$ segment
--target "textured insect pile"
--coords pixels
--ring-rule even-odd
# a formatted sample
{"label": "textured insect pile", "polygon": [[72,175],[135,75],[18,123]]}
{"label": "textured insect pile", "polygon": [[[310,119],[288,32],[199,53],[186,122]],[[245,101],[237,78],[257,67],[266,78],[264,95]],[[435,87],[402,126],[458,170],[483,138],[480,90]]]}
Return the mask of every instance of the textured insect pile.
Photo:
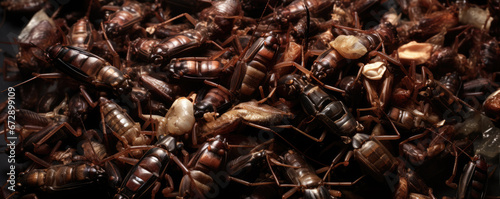
{"label": "textured insect pile", "polygon": [[[10,132],[16,132],[15,152],[2,144],[0,150],[7,155],[16,153],[14,183],[7,181],[0,192],[4,198],[339,198],[498,198],[500,139],[500,22],[500,1],[378,0],[203,0],[66,0],[5,0],[0,3],[7,24],[25,22],[21,32],[0,39],[0,44],[18,50],[13,54],[3,48],[2,81],[16,97],[16,101],[2,101],[0,119],[5,126],[0,133],[7,143]],[[15,123],[8,118],[15,115]]]}

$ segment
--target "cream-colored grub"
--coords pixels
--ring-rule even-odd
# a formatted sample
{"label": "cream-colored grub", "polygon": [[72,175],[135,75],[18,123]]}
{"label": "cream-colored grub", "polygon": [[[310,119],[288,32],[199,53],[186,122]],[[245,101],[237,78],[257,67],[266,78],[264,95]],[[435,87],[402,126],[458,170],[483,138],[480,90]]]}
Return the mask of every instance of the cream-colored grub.
{"label": "cream-colored grub", "polygon": [[419,65],[424,63],[429,60],[432,52],[433,48],[432,44],[426,43],[420,43],[413,41],[398,48],[398,52],[399,58],[403,64],[407,64],[407,65],[411,64],[412,61],[415,61],[415,64]]}
{"label": "cream-colored grub", "polygon": [[366,47],[360,43],[359,39],[355,36],[349,35],[339,35],[334,41],[330,42],[330,46],[337,50],[344,58],[351,59],[357,59],[365,55],[368,51]]}
{"label": "cream-colored grub", "polygon": [[193,106],[192,102],[188,98],[182,97],[175,100],[165,117],[167,120],[167,133],[175,135],[183,135],[192,131],[195,121]]}
{"label": "cream-colored grub", "polygon": [[483,28],[487,31],[489,31],[493,17],[491,17],[488,10],[486,9],[482,9],[476,6],[472,6],[470,7],[466,7],[459,12],[459,22],[463,24],[466,24],[471,25],[477,28],[483,29]]}
{"label": "cream-colored grub", "polygon": [[383,76],[387,68],[386,67],[384,63],[385,62],[377,62],[373,63],[367,64],[363,67],[362,74],[367,78],[373,80],[380,80]]}

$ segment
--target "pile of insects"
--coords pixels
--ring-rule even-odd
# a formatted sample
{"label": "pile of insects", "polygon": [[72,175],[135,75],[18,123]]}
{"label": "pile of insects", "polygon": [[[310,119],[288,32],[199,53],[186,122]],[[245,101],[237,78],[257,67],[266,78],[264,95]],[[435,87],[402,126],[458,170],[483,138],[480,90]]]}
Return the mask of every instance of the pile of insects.
{"label": "pile of insects", "polygon": [[[15,190],[2,186],[4,198],[360,198],[498,198],[498,175],[493,175],[498,165],[500,146],[500,85],[500,45],[500,0],[478,1],[404,0],[388,1],[366,0],[202,0],[93,0],[71,1],[25,0],[21,1],[5,0],[0,3],[6,15],[26,18],[27,24],[14,41],[2,41],[18,48],[17,54],[5,57],[2,71],[3,81],[12,83],[16,94],[14,130],[17,136]],[[8,114],[4,111],[0,119],[6,126]],[[1,132],[6,139],[8,130],[4,128]],[[3,111],[7,106],[6,100],[0,106]]]}

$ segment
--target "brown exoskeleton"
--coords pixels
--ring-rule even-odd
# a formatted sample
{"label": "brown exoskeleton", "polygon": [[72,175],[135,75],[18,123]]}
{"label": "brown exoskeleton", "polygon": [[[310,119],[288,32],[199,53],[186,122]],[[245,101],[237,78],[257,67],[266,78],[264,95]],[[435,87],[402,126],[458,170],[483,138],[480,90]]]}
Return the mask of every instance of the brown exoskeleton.
{"label": "brown exoskeleton", "polygon": [[[400,148],[400,154],[404,156],[414,165],[418,166],[430,159],[445,151],[449,152],[451,155],[455,156],[455,161],[452,174],[449,179],[446,180],[446,185],[456,189],[457,185],[453,181],[456,174],[456,168],[457,168],[459,152],[463,154],[466,149],[462,149],[462,146],[467,146],[471,144],[471,142],[460,143],[460,140],[452,140],[455,136],[455,128],[450,125],[446,125],[439,128],[437,132],[434,131],[434,129],[429,129],[424,132],[420,134],[415,135],[403,141],[399,144]],[[431,141],[427,141],[428,145],[427,146],[423,140],[417,145],[409,143],[410,141],[425,138],[429,132],[433,132],[432,136]],[[458,143],[461,146],[457,146]]]}
{"label": "brown exoskeleton", "polygon": [[100,181],[104,181],[105,171],[104,169],[96,165],[82,162],[79,162],[67,165],[54,165],[44,169],[37,169],[21,173],[17,185],[18,186],[25,190],[40,190],[46,192],[55,192],[69,190],[76,190],[86,188],[90,185],[95,185]]}
{"label": "brown exoskeleton", "polygon": [[[224,184],[218,184],[218,174],[214,176],[214,172],[223,172],[225,169],[230,167],[236,170],[241,169],[240,164],[246,164],[252,161],[246,158],[236,160],[234,164],[228,162],[228,154],[230,149],[244,147],[250,147],[245,145],[231,145],[220,135],[210,138],[196,151],[187,165],[188,173],[189,175],[184,174],[179,186],[179,194],[181,198],[206,198],[213,197],[213,193],[221,186],[220,188],[224,188]],[[253,148],[256,150],[274,141],[275,140],[271,139]],[[229,179],[242,183],[246,183],[242,180],[229,176]],[[274,182],[269,183],[262,183],[265,184],[274,184]],[[257,158],[261,158],[265,156],[255,157]],[[262,185],[261,183],[255,184]]]}
{"label": "brown exoskeleton", "polygon": [[326,9],[331,8],[333,1],[313,0],[302,1],[300,0],[295,0],[285,7],[278,8],[274,13],[272,13],[262,19],[267,23],[277,23],[285,25],[292,21],[300,18],[306,15],[306,12],[310,12],[313,16],[317,15]]}
{"label": "brown exoskeleton", "polygon": [[[100,138],[95,130],[84,131],[84,135],[78,138],[81,140],[75,148],[68,148],[63,151],[57,151],[61,146],[63,142],[60,139],[57,143],[52,149],[46,160],[40,158],[34,155],[29,152],[25,152],[25,156],[29,158],[38,164],[47,168],[51,168],[54,162],[69,166],[73,164],[84,162],[100,167],[106,170],[106,175],[104,176],[108,178],[107,183],[114,189],[122,180],[120,172],[116,165],[109,161],[104,161],[104,159],[107,155],[106,147],[100,142],[101,138]],[[97,140],[91,140],[91,136],[97,138]]]}
{"label": "brown exoskeleton", "polygon": [[161,97],[167,104],[174,102],[177,97],[181,95],[182,91],[181,87],[178,85],[170,83],[167,83],[155,78],[145,74],[141,74],[143,75],[140,75],[139,80],[140,84],[142,85],[151,92],[156,95]]}
{"label": "brown exoskeleton", "polygon": [[255,92],[265,79],[268,70],[277,54],[280,45],[280,41],[278,37],[274,36],[268,36],[266,37],[261,37],[255,41],[242,58],[237,64],[231,80],[231,84],[230,91],[238,93],[243,98],[247,98]]}
{"label": "brown exoskeleton", "polygon": [[[336,25],[335,26],[342,30],[351,33],[347,35],[340,35],[333,41],[329,44],[340,53],[344,58],[351,59],[357,59],[363,56],[369,52],[371,52],[377,49],[381,46],[386,46],[388,47],[397,45],[399,42],[396,29],[391,23],[387,22],[375,27],[367,31],[359,30],[347,27]],[[349,31],[357,31],[352,33]]]}
{"label": "brown exoskeleton", "polygon": [[[102,122],[107,125],[103,125],[103,131],[106,144],[108,144],[107,137],[106,128],[109,127],[113,134],[117,137],[120,142],[117,143],[116,147],[118,151],[122,151],[130,146],[145,145],[150,143],[152,139],[147,136],[141,130],[140,124],[136,122],[127,114],[126,110],[121,107],[117,104],[110,100],[100,96],[99,102],[93,102],[91,98],[82,86],[80,89],[83,96],[90,106],[94,108],[99,105],[100,109]],[[138,150],[132,150],[131,156],[138,157],[142,156],[142,151]]]}
{"label": "brown exoskeleton", "polygon": [[200,118],[204,117],[208,113],[226,111],[232,104],[231,94],[226,92],[226,91],[216,87],[210,89],[206,88],[197,94],[197,97],[195,101],[194,108],[194,113],[195,117]]}
{"label": "brown exoskeleton", "polygon": [[[399,181],[396,187],[396,190],[394,194],[394,198],[399,199],[404,199],[408,198],[415,199],[436,199],[433,194],[433,190],[426,185],[424,181],[416,172],[409,168],[405,168],[403,161],[400,161],[397,173],[398,173],[398,179]],[[428,195],[421,195],[426,194]]]}
{"label": "brown exoskeleton", "polygon": [[[192,176],[187,169],[175,154],[182,146],[182,143],[176,141],[176,139],[170,136],[164,136],[159,138],[159,139],[153,147],[149,146],[139,147],[149,149],[140,160],[137,161],[124,179],[114,198],[117,199],[129,198],[127,199],[142,198],[147,195],[151,195],[153,199],[160,190],[161,183],[160,180],[165,179],[168,181],[169,185],[161,191],[165,197],[169,197],[174,188],[173,180],[166,171],[167,167],[169,166],[171,161],[177,164],[188,178],[194,181]],[[108,158],[118,157],[132,149],[127,149]],[[202,192],[196,188],[195,188],[197,194]]]}
{"label": "brown exoskeleton", "polygon": [[[282,196],[282,198],[288,198],[292,196],[295,192],[299,191],[303,192],[304,198],[320,198],[325,199],[335,197],[340,197],[341,195],[338,191],[332,190],[328,190],[327,186],[351,186],[355,184],[362,179],[364,175],[352,182],[326,182],[325,179],[326,175],[322,180],[300,154],[292,150],[290,150],[283,155],[283,164],[285,164],[286,174],[289,179],[293,184],[287,184],[281,183],[274,173],[274,171],[272,171],[275,179],[278,186],[289,187],[293,187]],[[335,158],[334,162],[339,159],[339,156]]]}
{"label": "brown exoskeleton", "polygon": [[170,64],[167,65],[162,69],[166,71],[168,76],[174,79],[199,80],[210,80],[217,79],[222,76],[222,74],[228,66],[224,66],[221,62],[217,60],[213,60],[209,58],[201,57],[186,57],[184,58],[175,58],[171,60]]}
{"label": "brown exoskeleton", "polygon": [[[387,109],[392,92],[394,77],[391,71],[387,69],[387,63],[384,59],[384,62],[378,61],[361,66],[357,79],[363,74],[363,87],[366,89],[368,102],[371,104],[371,108],[365,108],[357,109],[359,115],[360,111],[372,110],[379,118],[386,117],[398,135],[396,139],[399,139],[399,133],[396,127],[390,118],[385,111]],[[360,117],[360,120],[367,121],[377,121],[380,120],[370,115]],[[384,55],[381,57],[388,59],[392,59],[392,58],[381,53],[377,52],[380,55]],[[397,64],[401,66],[403,65]]]}
{"label": "brown exoskeleton", "polygon": [[471,160],[464,168],[462,175],[461,175],[456,196],[458,199],[469,198],[485,198],[486,194],[486,190],[488,183],[488,176],[489,178],[488,170],[488,166],[485,159],[482,155],[475,155]]}
{"label": "brown exoskeleton", "polygon": [[[81,128],[76,128],[76,131],[70,124],[69,116],[58,113],[67,106],[65,99],[62,103],[51,112],[45,113],[37,113],[23,109],[16,110],[16,114],[18,118],[19,123],[22,127],[21,136],[23,140],[21,148],[25,151],[32,151],[38,154],[48,154],[52,149],[52,145],[58,140],[66,138],[70,134],[76,137],[80,137],[82,134]],[[59,133],[61,129],[66,129],[67,134],[65,133]],[[39,131],[36,133],[25,134],[31,131]]]}
{"label": "brown exoskeleton", "polygon": [[354,117],[349,111],[342,101],[338,100],[333,96],[327,93],[319,87],[304,79],[299,74],[288,74],[279,79],[277,90],[278,94],[288,100],[298,99],[304,111],[308,117],[315,119],[326,127],[321,134],[320,138],[316,138],[299,129],[303,123],[304,125],[307,120],[303,120],[299,128],[289,125],[285,125],[279,126],[285,128],[291,128],[296,130],[300,133],[317,142],[322,142],[328,131],[335,134],[344,139],[344,141],[349,142],[351,136],[357,131],[362,129],[362,125],[357,122]]}
{"label": "brown exoskeleton", "polygon": [[[117,36],[124,33],[129,30],[136,31],[140,30],[145,37],[146,34],[145,29],[140,26],[139,24],[143,19],[145,17],[149,14],[149,9],[146,4],[144,4],[131,0],[126,0],[123,5],[104,22],[104,27],[103,31],[110,34],[112,36]],[[108,7],[103,7],[106,9]]]}
{"label": "brown exoskeleton", "polygon": [[234,22],[230,17],[238,16],[241,10],[241,5],[240,1],[230,0],[213,2],[211,7],[206,8],[201,12],[199,21],[197,22],[191,15],[184,13],[159,24],[147,28],[147,32],[154,32],[157,26],[161,26],[162,24],[166,24],[180,17],[185,16],[191,23],[195,25],[194,29],[185,30],[174,36],[166,39],[162,41],[153,48],[149,57],[149,60],[153,62],[157,65],[164,65],[166,61],[170,60],[173,56],[191,49],[197,48],[208,42],[213,44],[222,49],[218,44],[211,40],[218,36],[223,35],[231,30]]}
{"label": "brown exoskeleton", "polygon": [[[352,137],[352,145],[353,149],[347,153],[344,161],[339,163],[339,157],[345,153],[345,151],[341,151],[337,158],[334,159],[327,172],[327,175],[331,170],[331,169],[341,165],[347,166],[352,156],[359,164],[363,172],[380,182],[387,180],[389,176],[398,173],[400,181],[404,183],[412,180],[411,186],[416,186],[411,188],[416,188],[411,192],[416,192],[428,194],[432,197],[432,189],[428,188],[420,178],[413,176],[413,171],[405,169],[404,164],[392,155],[392,154],[379,140],[390,138],[392,136],[382,135],[370,135],[358,133]],[[407,184],[400,184],[394,194],[394,198],[407,198],[408,190]],[[407,172],[398,172],[398,170],[405,171]],[[416,185],[415,182],[419,182]]]}
{"label": "brown exoskeleton", "polygon": [[68,45],[71,46],[81,48],[85,50],[90,51],[92,48],[94,43],[98,38],[98,37],[97,33],[92,24],[89,20],[89,16],[91,9],[93,1],[91,0],[89,2],[89,6],[88,8],[85,16],[72,25],[69,31],[67,36],[68,38]]}
{"label": "brown exoskeleton", "polygon": [[[104,59],[96,55],[76,47],[58,45],[54,45],[47,48],[48,55],[50,60],[56,60],[58,64],[55,64],[59,69],[72,77],[72,78],[98,86],[110,87],[119,93],[125,93],[130,91],[129,79],[125,77],[119,69],[113,66]],[[46,78],[50,78],[53,76],[60,76],[60,74],[55,75],[53,74],[39,74],[35,77]]]}
{"label": "brown exoskeleton", "polygon": [[185,175],[182,179],[179,186],[179,194],[181,198],[206,198],[206,194],[212,190],[211,186],[214,180],[210,174],[210,172],[217,172],[225,166],[227,159],[227,153],[229,149],[229,143],[219,135],[218,135],[213,138],[208,139],[198,150],[191,159],[187,165],[188,175]]}
{"label": "brown exoskeleton", "polygon": [[131,42],[130,45],[131,50],[132,54],[139,58],[140,59],[146,61],[148,60],[151,54],[153,48],[160,43],[161,40],[152,38],[137,38],[137,39]]}
{"label": "brown exoskeleton", "polygon": [[435,113],[431,112],[430,105],[421,103],[419,105],[411,104],[403,108],[397,107],[395,106],[391,107],[387,113],[388,117],[394,122],[394,124],[406,130],[413,130],[435,125],[441,125],[439,118]]}
{"label": "brown exoskeleton", "polygon": [[22,76],[28,76],[32,74],[30,73],[36,72],[38,73],[42,71],[46,68],[48,64],[45,59],[43,50],[59,41],[60,37],[59,36],[57,27],[54,21],[46,15],[44,9],[35,14],[28,24],[23,30],[18,37],[19,48],[19,52],[16,56],[17,61],[17,65]]}

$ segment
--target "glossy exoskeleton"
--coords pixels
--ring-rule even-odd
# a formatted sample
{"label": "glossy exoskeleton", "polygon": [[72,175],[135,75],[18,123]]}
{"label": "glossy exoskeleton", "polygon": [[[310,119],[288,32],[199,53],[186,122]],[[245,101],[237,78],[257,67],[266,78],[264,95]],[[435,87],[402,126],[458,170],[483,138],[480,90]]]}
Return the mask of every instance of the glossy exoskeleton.
{"label": "glossy exoskeleton", "polygon": [[108,18],[108,20],[104,21],[104,30],[111,35],[116,36],[121,34],[132,29],[140,29],[143,28],[139,26],[139,22],[141,22],[144,17],[148,14],[148,10],[145,4],[142,4],[132,0],[127,0],[119,9]]}
{"label": "glossy exoskeleton", "polygon": [[461,178],[458,186],[457,195],[456,194],[457,199],[481,199],[485,198],[488,178],[488,167],[486,161],[482,155],[476,155],[464,168]]}
{"label": "glossy exoskeleton", "polygon": [[57,63],[56,66],[68,75],[76,79],[98,86],[103,85],[111,87],[120,93],[126,92],[130,90],[129,80],[125,78],[122,72],[117,68],[113,66],[104,59],[96,55],[76,47],[58,45],[54,45],[47,49],[49,57]]}
{"label": "glossy exoskeleton", "polygon": [[17,184],[21,189],[32,190],[38,190],[46,192],[50,192],[67,191],[85,188],[92,184],[96,184],[100,181],[105,181],[105,170],[98,166],[80,162],[68,165],[54,165],[45,169],[37,169],[21,173]]}
{"label": "glossy exoskeleton", "polygon": [[168,180],[170,184],[169,187],[165,188],[167,194],[172,191],[174,185],[169,175],[165,172],[171,160],[183,167],[182,164],[174,154],[182,146],[172,136],[164,136],[158,140],[154,147],[148,150],[138,162],[130,170],[124,179],[122,184],[114,197],[116,199],[122,199],[145,198],[145,196],[151,194],[153,199],[160,187],[161,183],[160,179],[164,178]]}
{"label": "glossy exoskeleton", "polygon": [[[229,149],[228,142],[219,135],[216,136],[216,137],[208,139],[203,146],[200,147],[189,162],[187,166],[190,175],[185,175],[182,180],[179,186],[179,193],[181,197],[186,198],[206,198],[205,193],[206,194],[212,190],[211,186],[214,180],[210,174],[212,172],[217,172],[226,165],[227,157],[227,152]],[[196,189],[200,190],[204,196],[197,194],[200,194]]]}
{"label": "glossy exoskeleton", "polygon": [[307,115],[315,118],[319,120],[333,133],[341,137],[352,137],[360,126],[360,125],[342,102],[338,100],[324,91],[318,86],[312,84],[301,78],[300,75],[294,74],[296,75],[287,75],[281,78],[279,81],[277,89],[278,94],[286,98],[291,99],[297,98],[299,99],[304,111]]}
{"label": "glossy exoskeleton", "polygon": [[215,79],[219,78],[223,70],[224,66],[220,61],[201,58],[192,57],[192,58],[187,57],[180,59],[173,59],[167,66],[162,69],[166,70],[170,77],[177,79],[182,79],[203,80],[207,79],[208,80]]}
{"label": "glossy exoskeleton", "polygon": [[228,93],[227,93],[216,87],[211,89],[207,91],[206,92],[207,88],[204,92],[198,94],[196,99],[196,103],[194,105],[194,113],[195,117],[200,118],[206,113],[213,112],[220,112],[225,110],[223,109],[228,109],[231,104],[230,94],[229,96]]}
{"label": "glossy exoskeleton", "polygon": [[271,67],[271,64],[278,51],[280,45],[280,41],[278,37],[274,36],[268,36],[266,37],[261,37],[255,41],[245,54],[242,60],[239,61],[232,76],[230,89],[231,91],[239,93],[242,97],[246,97],[250,96],[255,92],[265,79],[269,67]]}

